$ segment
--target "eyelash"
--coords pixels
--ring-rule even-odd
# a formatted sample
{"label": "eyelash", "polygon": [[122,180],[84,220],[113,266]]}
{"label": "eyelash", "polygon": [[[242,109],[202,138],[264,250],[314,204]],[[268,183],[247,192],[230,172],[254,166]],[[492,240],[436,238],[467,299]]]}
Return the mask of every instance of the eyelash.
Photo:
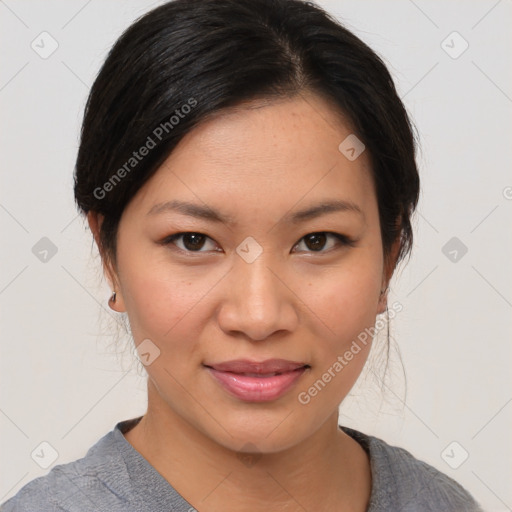
{"label": "eyelash", "polygon": [[[186,235],[190,235],[190,234],[203,236],[208,239],[213,240],[205,234],[198,232],[181,232],[168,236],[159,243],[162,245],[167,246],[173,244],[177,250],[188,255],[205,253],[210,251],[192,251],[180,248],[175,245],[174,241]],[[345,246],[354,247],[357,241],[345,235],[339,233],[324,231],[316,232],[309,233],[300,239],[294,247],[304,240],[306,238],[311,235],[326,234],[336,238],[342,247]],[[309,253],[316,254],[328,253],[336,249],[336,247],[326,250],[316,251],[304,251]]]}

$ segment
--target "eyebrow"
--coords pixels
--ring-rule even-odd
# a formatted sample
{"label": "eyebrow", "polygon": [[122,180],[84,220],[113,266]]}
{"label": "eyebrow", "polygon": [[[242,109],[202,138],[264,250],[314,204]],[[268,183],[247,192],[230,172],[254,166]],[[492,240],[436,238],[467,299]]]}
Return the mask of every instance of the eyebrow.
{"label": "eyebrow", "polygon": [[[202,205],[179,200],[174,200],[156,204],[148,211],[147,216],[172,211],[186,215],[218,223],[222,223],[230,225],[235,224],[235,218],[229,215],[220,212],[207,206]],[[327,200],[318,204],[310,206],[302,210],[286,214],[281,221],[297,224],[327,214],[335,212],[342,212],[355,213],[365,218],[364,212],[357,204],[346,200]]]}

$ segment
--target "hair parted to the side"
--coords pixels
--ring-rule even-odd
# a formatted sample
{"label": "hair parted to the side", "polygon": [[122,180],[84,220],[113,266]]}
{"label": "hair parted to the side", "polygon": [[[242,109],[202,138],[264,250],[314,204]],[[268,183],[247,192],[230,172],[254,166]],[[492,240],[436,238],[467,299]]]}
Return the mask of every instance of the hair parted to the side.
{"label": "hair parted to the side", "polygon": [[391,76],[381,58],[362,41],[317,5],[299,0],[174,0],[152,10],[133,23],[119,38],[109,53],[93,85],[86,105],[74,178],[75,201],[81,213],[96,212],[103,216],[98,243],[102,258],[110,267],[116,269],[116,241],[119,222],[125,208],[141,187],[157,170],[185,135],[201,122],[226,110],[254,100],[288,99],[311,92],[320,96],[349,123],[357,137],[364,143],[371,161],[371,170],[376,189],[384,258],[387,263],[394,242],[400,241],[395,264],[411,253],[413,238],[411,217],[418,203],[420,188],[416,159],[416,141],[412,124],[398,95]]}

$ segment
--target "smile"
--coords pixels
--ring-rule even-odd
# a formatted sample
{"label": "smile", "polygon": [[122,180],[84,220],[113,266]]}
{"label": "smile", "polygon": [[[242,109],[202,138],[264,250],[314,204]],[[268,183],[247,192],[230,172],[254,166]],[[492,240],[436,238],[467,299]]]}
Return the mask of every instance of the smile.
{"label": "smile", "polygon": [[291,389],[310,366],[306,364],[283,360],[274,359],[261,362],[242,360],[232,361],[209,365],[204,365],[216,382],[220,384],[223,389],[233,396],[244,401],[261,402],[276,400],[287,393]]}

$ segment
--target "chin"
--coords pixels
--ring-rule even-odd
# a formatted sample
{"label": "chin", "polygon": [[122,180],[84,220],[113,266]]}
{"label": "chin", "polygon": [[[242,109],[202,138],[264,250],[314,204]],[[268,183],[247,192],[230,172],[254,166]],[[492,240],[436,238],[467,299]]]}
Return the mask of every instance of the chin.
{"label": "chin", "polygon": [[259,455],[276,453],[284,451],[300,443],[301,439],[296,433],[282,433],[269,436],[267,431],[264,432],[256,428],[250,431],[241,431],[233,432],[232,437],[224,435],[222,439],[214,439],[218,444],[231,451],[238,453],[249,453]]}
{"label": "chin", "polygon": [[[300,443],[315,432],[315,428],[303,419],[298,418],[294,412],[283,408],[271,412],[246,414],[234,411],[223,416],[222,427],[216,423],[207,425],[207,431],[202,427],[203,432],[218,444],[229,450],[236,452],[268,454],[284,451]],[[312,421],[312,423],[319,425],[318,421]]]}

